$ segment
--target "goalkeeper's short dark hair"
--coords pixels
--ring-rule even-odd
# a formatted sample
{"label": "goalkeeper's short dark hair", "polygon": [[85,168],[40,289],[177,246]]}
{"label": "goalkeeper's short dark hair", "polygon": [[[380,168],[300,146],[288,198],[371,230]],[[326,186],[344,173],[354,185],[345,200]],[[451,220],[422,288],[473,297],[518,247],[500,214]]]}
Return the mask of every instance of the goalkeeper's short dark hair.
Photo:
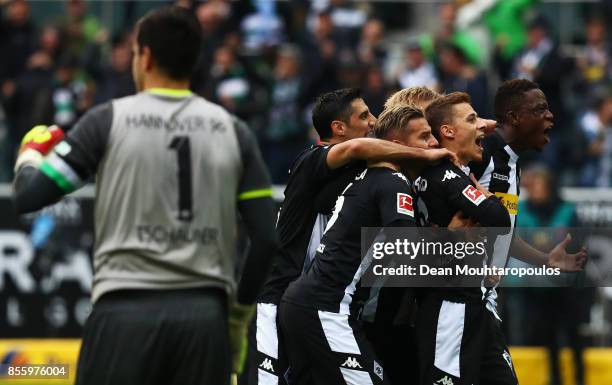
{"label": "goalkeeper's short dark hair", "polygon": [[494,101],[494,111],[496,119],[500,123],[505,123],[507,120],[507,116],[510,111],[515,111],[519,110],[525,93],[534,89],[539,89],[539,85],[532,81],[525,79],[517,79],[519,78],[505,81],[499,87],[496,93]]}
{"label": "goalkeeper's short dark hair", "polygon": [[165,6],[151,11],[138,21],[136,28],[136,40],[139,50],[146,46],[150,49],[153,59],[160,70],[172,79],[183,80],[189,79],[194,69],[202,48],[202,38],[201,29],[197,19],[192,13],[180,7],[174,6]]}
{"label": "goalkeeper's short dark hair", "polygon": [[326,93],[320,96],[315,102],[312,114],[312,119],[313,125],[321,140],[326,140],[331,138],[333,134],[331,127],[331,123],[335,120],[339,120],[343,122],[348,123],[352,110],[351,104],[355,100],[361,98],[361,93],[360,89],[352,88],[345,88]]}

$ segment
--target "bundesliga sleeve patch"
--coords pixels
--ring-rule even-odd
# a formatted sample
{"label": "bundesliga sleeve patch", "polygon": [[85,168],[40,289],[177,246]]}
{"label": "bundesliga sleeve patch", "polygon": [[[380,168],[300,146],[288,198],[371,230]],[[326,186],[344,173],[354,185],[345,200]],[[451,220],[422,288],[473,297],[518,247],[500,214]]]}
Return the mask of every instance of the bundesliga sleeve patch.
{"label": "bundesliga sleeve patch", "polygon": [[471,185],[468,185],[462,192],[462,193],[467,199],[473,203],[478,206],[480,203],[486,199],[485,195],[476,189],[477,188]]}
{"label": "bundesliga sleeve patch", "polygon": [[401,214],[407,215],[411,217],[414,217],[413,203],[412,196],[408,194],[402,193],[397,193],[397,212]]}

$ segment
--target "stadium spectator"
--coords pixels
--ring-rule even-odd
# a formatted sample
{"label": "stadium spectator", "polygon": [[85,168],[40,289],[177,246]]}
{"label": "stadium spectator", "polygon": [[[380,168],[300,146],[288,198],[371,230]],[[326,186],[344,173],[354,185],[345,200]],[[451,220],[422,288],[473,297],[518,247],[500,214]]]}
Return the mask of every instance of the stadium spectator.
{"label": "stadium spectator", "polygon": [[0,52],[4,55],[0,62],[0,85],[2,85],[2,93],[6,96],[11,94],[14,87],[13,81],[24,71],[27,62],[35,47],[36,37],[36,32],[35,27],[30,18],[30,6],[26,0],[12,0],[6,6],[6,13],[4,19],[0,24]]}
{"label": "stadium spectator", "polygon": [[253,3],[257,11],[248,15],[242,20],[241,29],[243,37],[244,47],[254,54],[257,54],[271,47],[276,47],[284,41],[284,21],[276,14],[276,2],[273,0],[254,0]]}
{"label": "stadium spectator", "polygon": [[51,122],[61,127],[65,130],[70,130],[72,126],[80,115],[89,107],[89,103],[86,84],[76,76],[79,66],[79,61],[76,57],[66,54],[66,56],[60,58],[55,69],[53,81],[46,85],[38,91],[36,99],[33,102],[33,107],[30,113],[34,116],[34,122]]}
{"label": "stadium spectator", "polygon": [[582,135],[586,143],[586,152],[581,170],[579,174],[578,185],[585,187],[612,187],[612,95],[608,94],[600,97],[595,101],[593,109],[589,110],[580,118],[578,123]]}
{"label": "stadium spectator", "polygon": [[215,51],[223,45],[225,36],[227,32],[227,15],[223,7],[214,2],[206,2],[199,5],[196,10],[196,15],[202,30],[203,41],[198,62],[191,81],[193,90],[201,95],[205,95],[206,91],[206,86],[209,81]]}
{"label": "stadium spectator", "polygon": [[606,25],[601,17],[593,16],[587,21],[585,30],[586,44],[580,50],[576,58],[577,73],[576,86],[577,98],[581,106],[587,107],[595,101],[596,94],[602,90],[610,86],[612,71],[612,64],[610,61],[610,43],[607,37]]}
{"label": "stadium spectator", "polygon": [[451,43],[447,43],[442,45],[439,51],[439,61],[441,90],[446,93],[457,92],[465,92],[470,95],[473,106],[480,116],[485,117],[491,117],[490,95],[488,81],[485,73],[469,63],[462,49]]}
{"label": "stadium spectator", "polygon": [[132,57],[131,46],[131,35],[115,37],[111,44],[110,58],[103,61],[101,57],[96,57],[96,60],[88,70],[89,75],[93,77],[96,85],[94,99],[94,104],[98,104],[113,99],[133,94],[135,90],[131,72],[131,61]]}
{"label": "stadium spectator", "polygon": [[427,87],[433,90],[439,90],[439,84],[433,64],[427,59],[419,42],[415,41],[407,45],[405,55],[405,67],[398,77],[398,82],[401,88],[407,88],[423,86]]}
{"label": "stadium spectator", "polygon": [[338,88],[338,83],[336,77],[336,57],[338,45],[335,40],[335,32],[330,13],[327,11],[317,13],[313,32],[305,36],[301,43],[302,49],[302,55],[304,62],[303,68],[309,70],[303,72],[303,79],[305,90],[305,98],[308,100],[313,100],[323,93],[331,91]]}
{"label": "stadium spectator", "polygon": [[385,81],[382,69],[377,66],[371,66],[366,69],[365,74],[366,80],[363,89],[363,97],[369,107],[371,112],[374,116],[378,116],[383,111],[384,105],[391,93],[391,90]]}
{"label": "stadium spectator", "polygon": [[297,46],[282,46],[279,50],[271,86],[270,104],[268,108],[268,121],[263,131],[262,147],[268,167],[270,171],[273,183],[285,184],[289,175],[287,173],[293,162],[296,155],[300,153],[307,146],[307,128],[302,120],[301,97],[302,88],[300,76],[300,65],[301,57]]}
{"label": "stadium spectator", "polygon": [[65,5],[66,13],[58,22],[63,34],[66,39],[66,47],[70,55],[82,60],[87,46],[92,43],[96,42],[100,43],[106,41],[107,37],[107,32],[102,26],[98,19],[87,12],[87,3],[83,0],[66,0]]}
{"label": "stadium spectator", "polygon": [[[528,314],[527,330],[531,331],[530,341],[538,345],[543,344],[548,348],[550,368],[550,385],[562,385],[559,360],[559,347],[563,338],[572,350],[575,380],[576,385],[584,385],[583,339],[578,329],[582,323],[588,321],[588,310],[592,303],[592,289],[569,287],[538,287],[520,289],[524,296],[521,308],[510,314],[519,317],[523,317],[521,313]],[[519,213],[517,221],[520,236],[541,250],[550,250],[561,240],[567,229],[578,226],[574,204],[561,200],[557,181],[550,169],[543,165],[533,165],[525,170],[523,186],[527,193],[527,200],[519,202]],[[580,273],[564,273],[565,285],[574,286],[583,278]],[[546,286],[541,277],[535,286]],[[562,229],[553,233],[550,228]]]}
{"label": "stadium spectator", "polygon": [[447,1],[439,5],[437,10],[438,24],[436,31],[433,34],[421,36],[421,42],[422,46],[429,58],[436,59],[436,52],[444,45],[449,42],[460,48],[463,51],[467,61],[472,64],[477,65],[481,63],[481,51],[476,40],[467,32],[457,28],[456,23],[457,11],[458,3],[451,1]]}
{"label": "stadium spectator", "polygon": [[382,43],[385,29],[382,21],[378,19],[372,19],[367,21],[362,30],[361,39],[357,48],[358,55],[361,62],[368,66],[381,66],[385,63],[387,56],[387,52]]}

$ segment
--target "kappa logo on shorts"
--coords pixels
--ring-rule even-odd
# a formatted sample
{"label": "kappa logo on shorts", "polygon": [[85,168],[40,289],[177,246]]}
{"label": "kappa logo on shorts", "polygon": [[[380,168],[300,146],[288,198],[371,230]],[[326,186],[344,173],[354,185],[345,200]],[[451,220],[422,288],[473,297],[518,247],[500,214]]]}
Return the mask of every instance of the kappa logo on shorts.
{"label": "kappa logo on shorts", "polygon": [[434,385],[454,385],[452,380],[453,379],[447,376],[444,376],[444,377],[435,382]]}
{"label": "kappa logo on shorts", "polygon": [[348,357],[344,363],[340,366],[351,368],[353,369],[358,368],[362,369],[362,367],[359,363],[355,357]]}
{"label": "kappa logo on shorts", "polygon": [[408,194],[402,193],[397,193],[397,212],[401,214],[404,214],[409,216],[414,217],[413,202],[412,198],[413,197]]}
{"label": "kappa logo on shorts", "polygon": [[473,203],[478,206],[480,203],[486,199],[485,195],[473,186],[472,185],[468,185],[462,192],[463,195],[469,200]]}
{"label": "kappa logo on shorts", "polygon": [[263,362],[258,366],[274,373],[274,369],[271,361],[269,358],[265,358]]}
{"label": "kappa logo on shorts", "polygon": [[374,372],[382,381],[383,379],[383,370],[382,366],[381,366],[375,361],[373,361],[374,365]]}
{"label": "kappa logo on shorts", "polygon": [[460,176],[453,171],[451,170],[446,170],[442,180],[442,182],[458,177]]}

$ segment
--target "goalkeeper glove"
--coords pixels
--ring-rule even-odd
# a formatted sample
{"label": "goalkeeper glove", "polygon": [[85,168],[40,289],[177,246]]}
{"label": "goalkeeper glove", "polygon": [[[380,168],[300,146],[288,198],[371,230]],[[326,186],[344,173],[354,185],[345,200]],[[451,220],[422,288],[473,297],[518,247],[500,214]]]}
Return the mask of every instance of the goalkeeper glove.
{"label": "goalkeeper glove", "polygon": [[248,326],[255,312],[255,305],[243,305],[236,302],[233,302],[230,307],[229,316],[229,330],[232,358],[232,373],[241,374],[243,370],[248,348],[247,334]]}
{"label": "goalkeeper glove", "polygon": [[64,138],[64,133],[59,127],[54,125],[49,127],[43,125],[39,125],[32,128],[22,139],[18,157],[15,166],[15,172],[17,172],[21,166],[28,164],[37,167],[42,163],[43,157],[49,153],[53,148],[57,144]]}

